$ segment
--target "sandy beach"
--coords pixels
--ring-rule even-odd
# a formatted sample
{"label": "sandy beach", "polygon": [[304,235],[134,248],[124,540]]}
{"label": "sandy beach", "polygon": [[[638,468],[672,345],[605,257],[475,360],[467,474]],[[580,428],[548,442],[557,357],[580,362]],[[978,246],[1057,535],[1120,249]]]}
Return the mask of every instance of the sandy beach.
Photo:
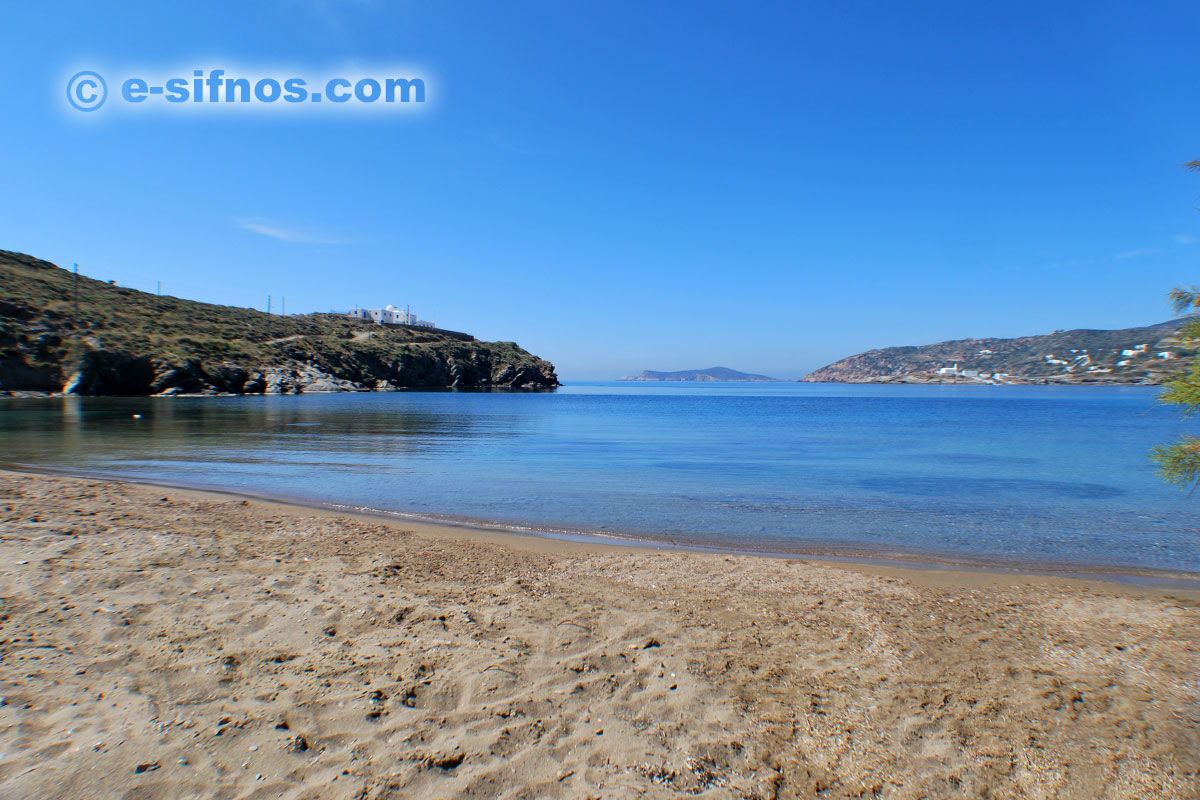
{"label": "sandy beach", "polygon": [[102,481],[0,472],[0,798],[39,798],[505,798],[669,797],[748,798],[1194,798],[1200,778],[1200,600],[1196,593],[1049,577],[896,568],[611,547],[402,523],[219,495]]}

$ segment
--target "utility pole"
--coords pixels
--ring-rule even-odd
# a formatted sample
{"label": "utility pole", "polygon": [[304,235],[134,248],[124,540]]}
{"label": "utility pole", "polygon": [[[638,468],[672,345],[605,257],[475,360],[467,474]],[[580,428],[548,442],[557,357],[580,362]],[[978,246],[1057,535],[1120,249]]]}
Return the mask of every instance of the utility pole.
{"label": "utility pole", "polygon": [[268,296],[267,311],[266,330],[267,338],[270,339],[270,331],[269,326],[270,322],[271,296]]}
{"label": "utility pole", "polygon": [[158,309],[161,313],[161,280],[157,281],[156,296],[157,300],[156,301]]}
{"label": "utility pole", "polygon": [[79,310],[78,307],[78,279],[79,275],[77,261],[74,265],[74,313],[77,320],[78,316]]}
{"label": "utility pole", "polygon": [[281,310],[280,315],[286,317],[286,297],[281,297]]}

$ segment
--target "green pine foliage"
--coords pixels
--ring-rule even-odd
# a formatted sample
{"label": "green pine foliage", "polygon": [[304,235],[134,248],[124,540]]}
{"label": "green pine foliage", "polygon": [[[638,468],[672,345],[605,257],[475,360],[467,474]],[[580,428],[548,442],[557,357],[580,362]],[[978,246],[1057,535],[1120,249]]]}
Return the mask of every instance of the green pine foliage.
{"label": "green pine foliage", "polygon": [[[1150,456],[1157,462],[1161,475],[1169,482],[1194,489],[1200,482],[1200,437],[1185,436],[1175,443],[1154,448]],[[1165,390],[1160,399],[1164,403],[1180,407],[1186,417],[1200,411],[1200,355],[1193,357],[1185,370],[1164,383]],[[1169,296],[1176,314],[1197,315],[1200,311],[1200,287],[1174,288]],[[1182,348],[1200,345],[1200,316],[1196,316],[1184,325],[1178,335]],[[1193,160],[1184,165],[1189,169],[1200,172],[1200,160]]]}

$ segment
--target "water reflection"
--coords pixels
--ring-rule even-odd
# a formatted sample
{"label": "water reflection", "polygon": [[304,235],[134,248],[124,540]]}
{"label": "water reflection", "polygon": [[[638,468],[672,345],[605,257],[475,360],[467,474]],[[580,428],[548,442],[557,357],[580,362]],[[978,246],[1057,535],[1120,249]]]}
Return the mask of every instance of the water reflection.
{"label": "water reflection", "polygon": [[917,391],[910,387],[836,387],[785,385],[673,389],[611,385],[567,388],[557,393],[413,393],[274,397],[0,399],[0,460],[166,482],[342,503],[421,514],[447,514],[503,523],[589,531],[618,531],[685,542],[773,551],[860,549],[1200,571],[1196,515],[1186,496],[1158,480],[1144,453],[1184,430],[1177,416],[1153,406],[1154,390],[990,391]]}
{"label": "water reflection", "polygon": [[87,398],[69,397],[10,401],[0,405],[0,431],[7,459],[56,464],[98,460],[105,462],[195,459],[198,452],[224,453],[241,461],[265,461],[317,452],[321,458],[367,456],[371,459],[394,457],[411,458],[473,438],[502,438],[521,434],[516,422],[490,419],[485,427],[478,415],[469,413],[439,413],[434,409],[355,402],[355,398],[338,398],[344,402],[312,402],[312,398]]}

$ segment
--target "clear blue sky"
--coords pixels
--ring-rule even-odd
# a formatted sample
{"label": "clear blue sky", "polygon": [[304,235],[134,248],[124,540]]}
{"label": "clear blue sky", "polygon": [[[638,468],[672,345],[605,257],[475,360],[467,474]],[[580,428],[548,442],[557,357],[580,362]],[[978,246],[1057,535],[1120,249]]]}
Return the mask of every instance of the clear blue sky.
{"label": "clear blue sky", "polygon": [[[0,244],[135,287],[215,302],[264,307],[267,295],[286,296],[288,312],[395,303],[482,338],[513,340],[555,362],[564,379],[610,378],[640,370],[726,366],[790,378],[864,348],[967,337],[1024,335],[1071,327],[1125,327],[1167,318],[1166,290],[1200,280],[1200,177],[1179,167],[1200,152],[1200,6],[1193,2],[726,2],[422,2],[271,0],[258,3],[20,3],[0,9],[5,44],[0,82]],[[80,114],[65,105],[65,79],[82,67],[190,74],[190,69],[245,65],[331,75],[351,65],[411,64],[428,82],[428,102],[418,113],[398,114]]]}

